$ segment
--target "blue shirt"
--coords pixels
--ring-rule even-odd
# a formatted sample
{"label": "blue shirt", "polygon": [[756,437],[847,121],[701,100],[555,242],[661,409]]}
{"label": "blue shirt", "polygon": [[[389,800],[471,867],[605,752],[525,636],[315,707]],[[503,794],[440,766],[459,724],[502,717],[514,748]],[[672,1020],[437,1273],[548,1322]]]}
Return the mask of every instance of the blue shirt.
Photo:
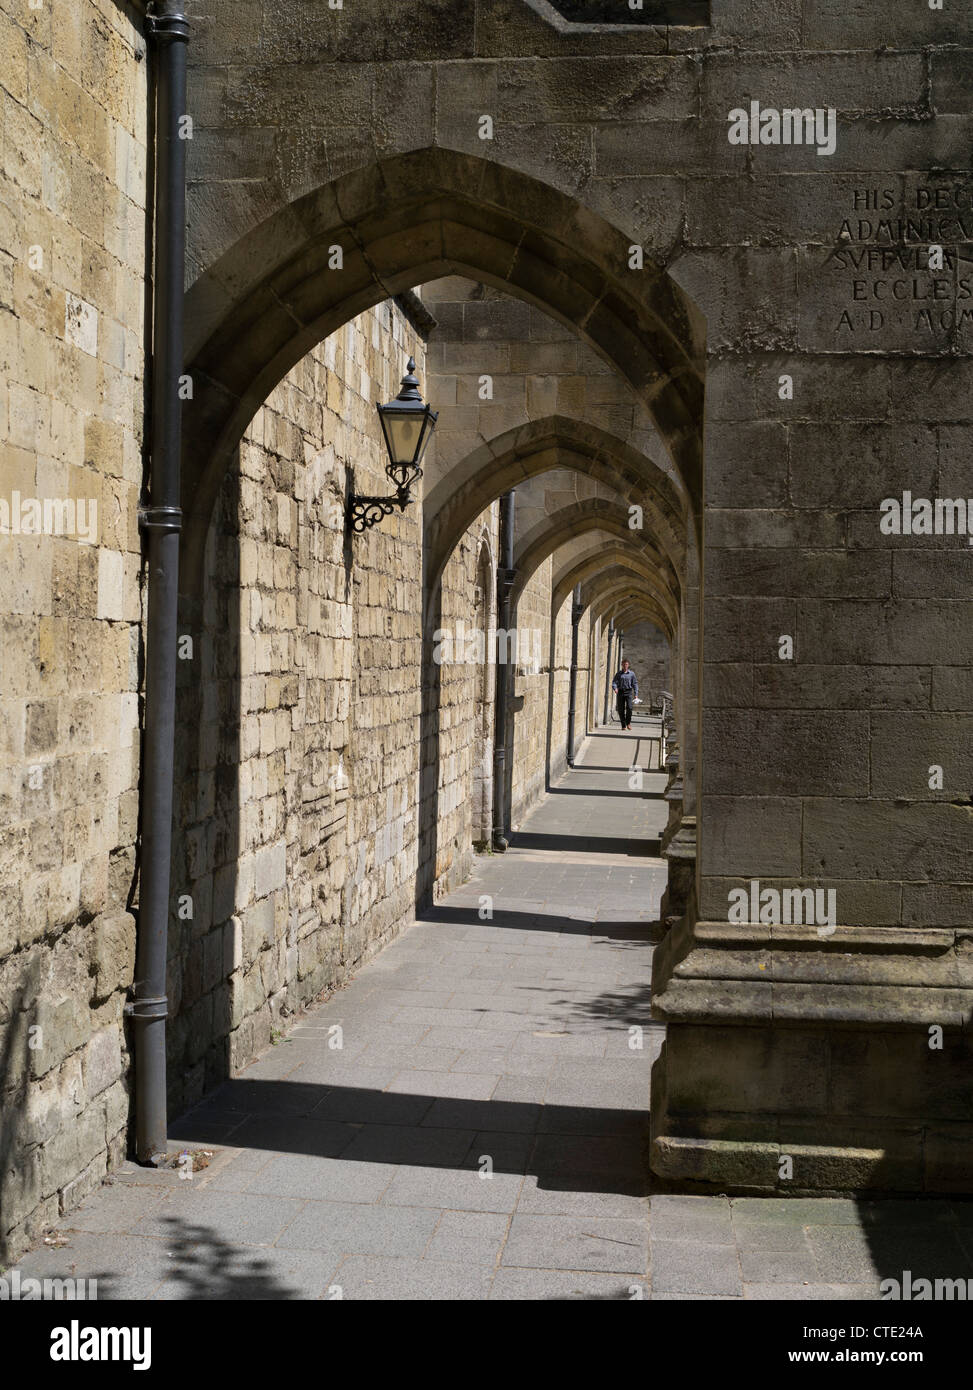
{"label": "blue shirt", "polygon": [[620,669],[613,680],[612,689],[620,693],[631,694],[637,697],[638,689],[638,683],[634,671],[630,669],[626,671]]}

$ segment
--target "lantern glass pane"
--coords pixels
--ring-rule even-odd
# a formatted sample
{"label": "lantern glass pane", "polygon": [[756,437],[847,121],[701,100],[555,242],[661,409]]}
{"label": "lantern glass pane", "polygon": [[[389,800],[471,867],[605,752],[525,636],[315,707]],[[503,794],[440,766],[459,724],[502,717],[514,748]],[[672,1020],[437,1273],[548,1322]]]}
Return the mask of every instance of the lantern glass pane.
{"label": "lantern glass pane", "polygon": [[420,442],[417,453],[414,460],[416,464],[421,463],[422,458],[434,431],[435,419],[431,414],[427,414],[423,422],[424,433]]}
{"label": "lantern glass pane", "polygon": [[392,461],[398,463],[412,462],[416,451],[424,423],[424,414],[414,415],[403,412],[390,412],[384,416],[384,424],[390,446]]}

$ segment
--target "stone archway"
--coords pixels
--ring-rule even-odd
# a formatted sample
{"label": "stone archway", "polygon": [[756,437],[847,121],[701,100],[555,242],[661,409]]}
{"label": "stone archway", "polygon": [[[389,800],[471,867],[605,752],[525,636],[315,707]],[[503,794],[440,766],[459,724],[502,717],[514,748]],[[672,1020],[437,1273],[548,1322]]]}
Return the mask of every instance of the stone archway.
{"label": "stone archway", "polygon": [[559,551],[564,551],[566,562],[580,557],[580,552],[569,551],[570,544],[598,532],[611,539],[612,545],[640,559],[647,574],[660,591],[671,595],[677,604],[682,585],[680,571],[669,555],[664,553],[653,543],[654,535],[650,526],[642,533],[630,531],[623,508],[598,499],[561,508],[548,519],[523,537],[517,553],[518,591],[526,576],[533,572],[545,559]]}
{"label": "stone archway", "polygon": [[645,510],[649,531],[673,566],[679,568],[685,549],[685,509],[670,479],[645,455],[598,426],[555,415],[514,428],[484,443],[453,468],[428,498],[429,515],[426,522],[426,568],[428,588],[433,589],[456,540],[483,509],[503,491],[557,468],[582,474],[604,485],[618,501],[605,497],[590,500],[568,512],[580,531],[597,515],[618,526],[618,534],[631,535],[626,508],[635,502]]}
{"label": "stone archway", "polygon": [[[436,814],[440,760],[441,684],[426,652],[440,579],[458,540],[500,493],[524,479],[557,467],[584,473],[626,503],[645,507],[661,568],[679,576],[688,533],[701,529],[702,475],[703,321],[692,302],[666,273],[648,261],[637,273],[628,267],[629,237],[571,197],[535,179],[479,158],[439,148],[389,157],[275,208],[268,188],[271,210],[203,271],[187,295],[187,337],[193,394],[184,416],[184,523],[181,588],[193,609],[202,595],[203,548],[212,505],[248,419],[297,361],[354,316],[429,280],[448,275],[469,276],[532,304],[573,331],[609,365],[634,393],[670,461],[666,466],[588,422],[532,421],[444,471],[427,497],[423,541],[422,689],[419,803],[429,824],[420,827],[416,901],[423,901],[462,867],[463,850],[453,831],[440,835]],[[353,549],[345,543],[346,571],[353,562]]]}
{"label": "stone archway", "polygon": [[703,320],[686,294],[658,267],[628,270],[628,240],[608,222],[543,182],[491,162],[438,147],[384,159],[275,210],[205,270],[186,295],[188,371],[195,389],[184,420],[184,587],[198,592],[202,546],[216,490],[247,422],[274,386],[308,350],[359,311],[426,280],[459,272],[526,298],[579,332],[632,386],[645,403],[685,485],[693,515],[698,517],[702,483]]}
{"label": "stone archway", "polygon": [[578,557],[566,565],[563,574],[555,574],[552,603],[556,606],[563,602],[576,584],[590,581],[605,573],[623,570],[631,572],[633,583],[644,582],[648,591],[667,612],[670,608],[671,594],[659,587],[656,574],[637,552],[627,550],[622,546],[604,546],[597,554]]}
{"label": "stone archway", "polygon": [[593,592],[592,603],[594,610],[602,616],[610,614],[614,619],[616,626],[624,629],[626,623],[633,620],[634,615],[646,618],[660,626],[671,642],[675,630],[669,617],[650,597],[632,597],[632,582],[630,577],[620,579],[616,576],[608,581],[604,587],[596,587]]}

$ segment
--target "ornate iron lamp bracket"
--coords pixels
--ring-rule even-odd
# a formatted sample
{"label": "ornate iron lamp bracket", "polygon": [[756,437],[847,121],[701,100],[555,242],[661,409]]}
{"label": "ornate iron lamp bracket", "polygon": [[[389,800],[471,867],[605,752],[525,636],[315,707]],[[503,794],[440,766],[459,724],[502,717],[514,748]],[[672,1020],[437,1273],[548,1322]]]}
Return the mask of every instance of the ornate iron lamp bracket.
{"label": "ornate iron lamp bracket", "polygon": [[348,494],[346,524],[350,531],[360,533],[378,523],[397,507],[402,514],[414,498],[411,490],[422,476],[420,461],[436,424],[439,415],[423,402],[415,375],[415,360],[410,356],[398,398],[377,407],[389,460],[384,469],[396,492],[384,496]]}
{"label": "ornate iron lamp bracket", "polygon": [[415,499],[408,494],[408,489],[399,489],[396,493],[388,496],[377,496],[350,494],[348,499],[347,516],[349,529],[359,534],[377,524],[387,516],[392,514],[396,507],[402,512]]}

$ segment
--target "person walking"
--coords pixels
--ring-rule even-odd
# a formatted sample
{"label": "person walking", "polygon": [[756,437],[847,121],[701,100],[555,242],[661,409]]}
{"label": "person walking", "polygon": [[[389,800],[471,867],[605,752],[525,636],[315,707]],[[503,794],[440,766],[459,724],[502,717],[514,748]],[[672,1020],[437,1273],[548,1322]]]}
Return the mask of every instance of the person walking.
{"label": "person walking", "polygon": [[617,706],[620,722],[623,730],[631,730],[633,703],[638,694],[638,684],[636,675],[631,669],[629,659],[623,659],[620,670],[616,674],[612,683],[612,690],[617,694]]}

